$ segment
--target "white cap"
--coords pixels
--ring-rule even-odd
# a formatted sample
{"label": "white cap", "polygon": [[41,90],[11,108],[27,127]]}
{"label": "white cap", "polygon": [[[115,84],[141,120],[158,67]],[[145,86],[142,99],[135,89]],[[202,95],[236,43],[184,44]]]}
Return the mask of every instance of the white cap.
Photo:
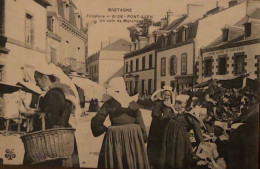
{"label": "white cap", "polygon": [[164,86],[163,89],[163,91],[167,90],[168,91],[172,91],[172,87],[168,86]]}
{"label": "white cap", "polygon": [[46,75],[54,75],[54,73],[50,66],[47,64],[39,64],[36,68],[35,66],[35,71],[39,72]]}
{"label": "white cap", "polygon": [[223,130],[225,126],[225,123],[219,121],[215,121],[214,125],[217,126],[221,127]]}
{"label": "white cap", "polygon": [[190,96],[186,95],[179,95],[176,97],[176,101],[187,102],[187,100],[188,100]]}

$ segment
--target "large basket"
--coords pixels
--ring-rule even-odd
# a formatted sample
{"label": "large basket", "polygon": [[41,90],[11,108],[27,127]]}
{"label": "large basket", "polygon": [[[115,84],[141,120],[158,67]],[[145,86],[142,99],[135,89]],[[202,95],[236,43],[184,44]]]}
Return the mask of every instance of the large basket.
{"label": "large basket", "polygon": [[21,138],[24,144],[25,150],[29,155],[32,159],[34,164],[43,162],[51,160],[68,158],[72,155],[74,148],[74,135],[75,129],[69,128],[57,128],[53,129],[50,129],[42,131],[39,131],[31,133],[21,136]]}

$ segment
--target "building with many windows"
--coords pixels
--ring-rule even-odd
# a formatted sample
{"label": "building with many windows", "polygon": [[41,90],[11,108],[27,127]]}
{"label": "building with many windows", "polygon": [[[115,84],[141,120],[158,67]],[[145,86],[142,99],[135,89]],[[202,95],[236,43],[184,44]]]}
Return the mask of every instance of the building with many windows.
{"label": "building with many windows", "polygon": [[[202,82],[202,76],[198,76],[199,73],[202,72],[202,66],[197,65],[202,65],[200,49],[208,45],[222,34],[221,28],[222,28],[227,24],[233,25],[243,18],[248,14],[256,9],[260,5],[259,1],[245,1],[239,3],[233,4],[229,7],[224,9],[217,6],[217,7],[207,12],[199,18],[192,20],[186,21],[186,19],[180,19],[181,23],[169,30],[164,32],[158,38],[158,42],[157,65],[157,88],[161,87],[164,85],[170,85],[176,88],[178,92],[186,88],[193,87],[194,84],[198,82]],[[191,10],[187,10],[190,12]]]}
{"label": "building with many windows", "polygon": [[155,77],[155,67],[156,43],[154,42],[144,47],[126,54],[124,57],[124,78],[126,83],[127,89],[130,95],[135,95],[133,94],[139,93],[141,98],[148,97],[154,92],[156,88],[155,85],[156,84]]}
{"label": "building with many windows", "polygon": [[250,79],[259,79],[259,75],[260,71],[259,67],[260,55],[260,26],[259,28],[260,20],[260,7],[250,12],[247,16],[243,18],[234,25],[226,25],[222,29],[222,35],[209,45],[201,50],[202,54],[202,70],[201,77],[202,81],[206,81],[212,78],[215,79],[223,79],[237,76],[243,74],[248,73]]}
{"label": "building with many windows", "polygon": [[125,53],[129,52],[131,43],[124,39],[121,38],[117,40],[106,46],[101,48],[101,50],[87,57],[86,61],[87,65],[87,71],[89,75],[90,79],[101,84],[107,84],[111,78],[121,76],[123,76],[124,58]]}
{"label": "building with many windows", "polygon": [[87,37],[83,28],[82,16],[76,5],[74,4],[72,0],[48,0],[52,4],[47,9],[47,36],[46,59],[47,63],[53,63],[57,65],[60,64],[65,66],[69,66],[73,71],[80,73],[86,73],[85,54],[86,53]]}

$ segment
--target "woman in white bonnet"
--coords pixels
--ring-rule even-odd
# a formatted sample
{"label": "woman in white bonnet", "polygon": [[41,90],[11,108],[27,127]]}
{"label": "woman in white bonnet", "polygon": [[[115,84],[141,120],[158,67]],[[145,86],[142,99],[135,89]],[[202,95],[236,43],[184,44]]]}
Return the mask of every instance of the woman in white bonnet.
{"label": "woman in white bonnet", "polygon": [[[110,97],[102,106],[96,115],[92,118],[91,122],[91,126],[92,132],[95,137],[99,136],[105,133],[103,142],[99,156],[98,164],[98,168],[105,168],[128,169],[149,169],[149,165],[144,143],[147,139],[147,136],[142,116],[137,103],[136,104],[137,97],[130,97],[127,92],[124,80],[122,77],[116,77],[118,78],[111,79],[109,83],[109,88],[107,89],[107,93]],[[107,127],[103,124],[108,114],[111,121],[111,126]]]}
{"label": "woman in white bonnet", "polygon": [[[163,165],[159,163],[163,160],[159,158],[163,157],[162,156],[162,143],[163,135],[168,119],[169,114],[171,114],[173,110],[172,109],[173,106],[175,101],[175,95],[172,91],[172,87],[168,86],[164,86],[162,89],[158,89],[156,92],[155,91],[151,97],[151,98],[154,102],[154,106],[152,112],[152,120],[150,128],[147,147],[147,151],[149,160],[151,167],[157,169],[161,165]],[[157,95],[158,100],[155,100],[155,99]]]}

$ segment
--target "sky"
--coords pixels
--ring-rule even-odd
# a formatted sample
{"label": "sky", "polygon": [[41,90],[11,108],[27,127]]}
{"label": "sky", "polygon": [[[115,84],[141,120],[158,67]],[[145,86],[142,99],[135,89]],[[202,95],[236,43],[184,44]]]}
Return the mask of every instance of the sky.
{"label": "sky", "polygon": [[[202,4],[205,8],[209,9],[216,8],[217,0],[158,0],[74,0],[74,1],[78,8],[82,12],[83,20],[84,24],[89,23],[88,40],[88,49],[89,47],[88,56],[96,52],[101,49],[101,41],[103,46],[114,41],[119,38],[123,38],[129,40],[129,32],[126,27],[136,24],[134,22],[124,23],[122,19],[126,19],[129,21],[138,20],[138,18],[135,19],[131,17],[138,16],[147,15],[152,18],[154,22],[158,21],[166,15],[166,11],[170,10],[176,15],[181,15],[187,13],[187,4]],[[228,7],[228,0],[218,0],[218,6]],[[114,10],[119,10],[114,8],[125,8],[128,10],[124,12],[116,11],[109,11],[109,8],[113,8]],[[94,15],[105,16],[105,18],[97,18],[93,18],[93,14]],[[107,21],[112,19],[116,21],[112,23]],[[100,19],[104,19],[106,22],[100,22]],[[95,19],[98,23],[93,24]],[[117,22],[118,18],[122,22]],[[111,18],[114,16],[116,18]],[[123,16],[123,18],[119,18]]]}

